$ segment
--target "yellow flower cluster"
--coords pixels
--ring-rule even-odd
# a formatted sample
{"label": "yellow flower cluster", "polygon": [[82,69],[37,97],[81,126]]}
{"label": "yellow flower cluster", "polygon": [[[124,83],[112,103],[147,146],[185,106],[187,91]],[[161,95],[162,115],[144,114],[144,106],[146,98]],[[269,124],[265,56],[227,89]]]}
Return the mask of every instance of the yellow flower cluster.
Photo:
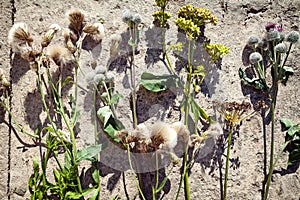
{"label": "yellow flower cluster", "polygon": [[169,0],[155,0],[155,2],[158,7],[165,8]]}
{"label": "yellow flower cluster", "polygon": [[190,19],[186,19],[182,17],[179,17],[174,21],[176,25],[186,33],[189,39],[194,39],[200,35],[200,27],[199,27]]}
{"label": "yellow flower cluster", "polygon": [[230,49],[227,46],[220,44],[205,43],[204,46],[204,47],[208,53],[212,58],[213,61],[215,62],[221,57],[229,53]]}
{"label": "yellow flower cluster", "polygon": [[165,22],[172,17],[171,13],[166,11],[163,12],[162,10],[157,10],[159,11],[155,11],[153,15],[154,19],[159,21],[161,24],[162,25],[163,23],[167,23]]}
{"label": "yellow flower cluster", "polygon": [[178,12],[178,17],[180,17],[184,18],[188,20],[192,20],[196,26],[200,27],[201,26],[206,24],[211,23],[215,25],[217,24],[218,20],[216,16],[214,16],[210,10],[205,8],[194,7],[194,6],[190,4],[186,4],[188,5],[181,7],[179,11]]}

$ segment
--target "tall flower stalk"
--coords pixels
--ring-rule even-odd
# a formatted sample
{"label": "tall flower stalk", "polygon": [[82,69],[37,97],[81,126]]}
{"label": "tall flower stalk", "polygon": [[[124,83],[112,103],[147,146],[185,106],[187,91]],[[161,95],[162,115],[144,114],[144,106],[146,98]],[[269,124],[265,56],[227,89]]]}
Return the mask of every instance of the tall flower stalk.
{"label": "tall flower stalk", "polygon": [[[241,80],[243,84],[248,85],[265,92],[267,96],[270,101],[271,125],[271,140],[270,149],[269,166],[269,170],[264,191],[264,200],[268,199],[269,190],[274,168],[274,160],[275,122],[276,118],[275,116],[276,102],[278,91],[279,84],[281,83],[285,85],[287,83],[289,76],[293,74],[293,70],[290,66],[286,66],[286,62],[289,56],[293,44],[299,41],[299,32],[295,31],[291,31],[286,36],[282,31],[282,25],[277,25],[274,23],[268,23],[266,26],[266,37],[262,39],[255,35],[251,35],[248,40],[248,46],[252,47],[254,52],[250,54],[249,59],[250,63],[253,65],[256,72],[255,77],[251,79],[247,77],[244,70],[240,69],[239,71]],[[272,81],[271,85],[267,83],[266,76],[266,66],[269,65],[272,67]],[[286,43],[289,44],[287,49]]]}
{"label": "tall flower stalk", "polygon": [[123,11],[123,15],[122,17],[124,22],[127,23],[130,35],[130,39],[129,39],[128,43],[131,47],[132,52],[130,56],[130,64],[131,78],[132,106],[133,124],[133,128],[136,128],[138,124],[137,114],[136,99],[136,74],[134,61],[135,53],[137,49],[139,40],[139,35],[140,29],[139,31],[139,26],[141,23],[141,16],[137,13],[132,13],[129,9],[128,11],[127,9]]}
{"label": "tall flower stalk", "polygon": [[223,200],[226,200],[227,198],[228,179],[229,169],[230,152],[232,141],[232,137],[233,131],[236,125],[244,119],[249,117],[255,112],[253,112],[249,114],[247,113],[250,109],[251,107],[250,103],[242,102],[243,103],[232,102],[228,102],[224,103],[214,102],[214,106],[215,106],[217,111],[221,114],[224,119],[226,120],[228,129],[227,148],[226,160],[225,169],[225,174],[224,187],[222,197]]}

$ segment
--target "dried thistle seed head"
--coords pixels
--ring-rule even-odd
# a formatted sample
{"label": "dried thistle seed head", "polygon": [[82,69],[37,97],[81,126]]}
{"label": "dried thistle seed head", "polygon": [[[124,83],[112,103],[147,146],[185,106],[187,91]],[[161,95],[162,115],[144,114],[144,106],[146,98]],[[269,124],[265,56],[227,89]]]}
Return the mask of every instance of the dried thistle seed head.
{"label": "dried thistle seed head", "polygon": [[274,47],[275,51],[276,51],[280,53],[285,53],[287,48],[285,44],[284,43],[280,43],[278,44]]}
{"label": "dried thistle seed head", "polygon": [[153,146],[157,148],[166,150],[170,150],[174,149],[177,144],[178,136],[176,131],[167,124],[161,122],[157,122],[159,123],[154,124],[151,131],[151,139]]}
{"label": "dried thistle seed head", "polygon": [[66,43],[66,47],[70,52],[70,53],[74,54],[76,52],[77,48],[73,43],[70,38]]}
{"label": "dried thistle seed head", "polygon": [[72,28],[76,31],[79,31],[81,29],[84,19],[85,15],[83,13],[80,9],[76,9],[69,11],[67,14],[69,20]]}
{"label": "dried thistle seed head", "polygon": [[21,56],[21,57],[30,62],[35,61],[35,60],[41,52],[41,50],[38,46],[34,45],[30,46],[26,46],[20,47],[20,52],[19,52]]}
{"label": "dried thistle seed head", "polygon": [[104,27],[102,23],[95,23],[91,25],[88,25],[84,26],[83,31],[84,32],[88,34],[95,42],[100,42],[105,36],[105,32]]}
{"label": "dried thistle seed head", "polygon": [[72,35],[76,37],[72,39],[74,39],[77,40],[77,37],[75,33],[69,29],[64,29],[62,33],[63,38],[64,36],[65,41],[67,41],[73,38],[72,37]]}
{"label": "dried thistle seed head", "polygon": [[54,61],[56,65],[61,66],[69,64],[74,61],[74,58],[71,53],[68,49],[60,45],[53,45],[48,48],[47,55]]}
{"label": "dried thistle seed head", "polygon": [[123,130],[117,131],[115,133],[115,137],[119,138],[122,143],[126,143],[126,138],[128,134],[128,131],[124,129]]}
{"label": "dried thistle seed head", "polygon": [[146,125],[144,123],[140,123],[142,124],[137,125],[136,129],[133,132],[132,130],[131,136],[132,136],[138,139],[139,140],[146,140],[150,139],[150,132]]}
{"label": "dried thistle seed head", "polygon": [[300,38],[299,32],[296,31],[293,31],[289,32],[286,36],[286,41],[291,43],[295,43],[299,41],[299,36]]}
{"label": "dried thistle seed head", "polygon": [[42,38],[41,45],[43,47],[47,47],[49,45],[53,38],[56,32],[60,30],[61,29],[59,25],[57,24],[52,24],[49,28],[49,30],[44,34]]}
{"label": "dried thistle seed head", "polygon": [[182,141],[186,144],[188,144],[190,135],[190,133],[188,129],[186,127],[182,122],[175,122],[173,123],[172,123],[170,127],[174,129],[177,133],[178,137],[178,140]]}
{"label": "dried thistle seed head", "polygon": [[234,102],[227,102],[223,103],[217,102],[213,102],[214,105],[216,109],[223,117],[227,122],[235,123],[239,122],[246,117],[250,116],[249,115],[245,115],[251,108],[251,104],[243,101],[242,103]]}
{"label": "dried thistle seed head", "polygon": [[110,41],[110,58],[115,58],[117,55],[119,51],[119,46],[121,42],[122,38],[120,34],[113,34],[112,36],[111,34]]}
{"label": "dried thistle seed head", "polygon": [[263,59],[261,54],[257,52],[254,52],[250,54],[249,59],[251,64],[255,64],[261,61],[263,60],[261,59]]}
{"label": "dried thistle seed head", "polygon": [[8,42],[12,48],[13,52],[16,53],[20,53],[20,48],[26,46],[31,46],[33,39],[30,32],[28,27],[27,24],[26,24],[22,22],[18,22],[20,23],[15,23],[10,30],[8,36]]}

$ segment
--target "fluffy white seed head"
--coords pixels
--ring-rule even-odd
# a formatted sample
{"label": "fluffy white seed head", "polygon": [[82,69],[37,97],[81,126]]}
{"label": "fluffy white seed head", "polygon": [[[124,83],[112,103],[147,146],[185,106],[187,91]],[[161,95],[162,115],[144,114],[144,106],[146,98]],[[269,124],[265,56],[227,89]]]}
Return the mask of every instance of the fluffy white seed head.
{"label": "fluffy white seed head", "polygon": [[33,39],[29,30],[29,28],[26,23],[22,22],[18,22],[13,25],[8,34],[8,42],[12,49],[14,53],[20,53],[21,49],[25,47],[30,46],[32,45]]}
{"label": "fluffy white seed head", "polygon": [[92,24],[84,26],[83,31],[84,32],[88,34],[95,42],[100,42],[105,36],[105,31],[104,27],[102,23],[96,23]]}
{"label": "fluffy white seed head", "polygon": [[74,58],[71,53],[68,49],[60,45],[52,45],[51,47],[50,45],[47,51],[47,55],[57,64],[55,65],[61,66],[69,64],[73,62],[74,60]]}

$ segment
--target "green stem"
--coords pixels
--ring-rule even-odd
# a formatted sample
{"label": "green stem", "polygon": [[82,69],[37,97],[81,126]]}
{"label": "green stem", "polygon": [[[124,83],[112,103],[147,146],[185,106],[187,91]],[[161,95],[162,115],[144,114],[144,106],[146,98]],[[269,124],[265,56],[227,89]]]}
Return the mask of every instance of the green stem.
{"label": "green stem", "polygon": [[270,185],[273,172],[274,162],[273,163],[274,157],[274,141],[275,123],[275,103],[277,95],[278,89],[278,68],[276,51],[274,51],[275,62],[273,66],[274,71],[273,84],[273,89],[271,97],[271,138],[270,155],[269,170],[266,187],[264,195],[264,200],[267,200],[268,196],[269,190]]}
{"label": "green stem", "polygon": [[227,196],[228,179],[229,163],[230,155],[231,143],[232,139],[232,135],[234,124],[231,122],[229,122],[229,128],[228,139],[227,152],[226,163],[225,170],[225,174],[224,191],[223,200],[226,200]]}
{"label": "green stem", "polygon": [[135,172],[134,173],[134,169],[132,165],[131,158],[131,154],[129,145],[128,144],[126,145],[127,147],[128,158],[129,162],[130,168],[134,176],[135,181],[136,185],[137,186],[140,193],[142,199],[145,200],[146,200],[146,199],[140,186],[139,181]]}
{"label": "green stem", "polygon": [[[77,151],[76,140],[74,131],[74,127],[71,121],[71,126],[70,123],[66,116],[64,109],[62,98],[62,88],[61,84],[62,78],[62,74],[60,74],[59,82],[58,85],[58,89],[59,107],[59,111],[70,133],[70,135],[72,146],[72,155],[70,155],[72,162],[77,168],[78,164],[76,160],[77,156]],[[78,175],[76,179],[78,184],[78,189],[81,194],[82,192],[82,190],[80,178]],[[75,109],[76,111],[76,108]]]}
{"label": "green stem", "polygon": [[134,63],[135,49],[138,41],[136,30],[137,28],[134,24],[134,26],[130,31],[133,44],[132,47],[132,51],[131,64],[130,68],[131,72],[131,84],[132,96],[133,118],[133,128],[136,128],[138,123],[137,120],[137,116],[136,99],[136,92],[135,75],[135,68]]}
{"label": "green stem", "polygon": [[271,141],[270,158],[269,171],[267,181],[267,183],[264,195],[264,200],[267,200],[268,196],[269,189],[273,172],[273,168],[274,150],[274,140],[275,122],[275,98],[274,94],[278,93],[277,92],[277,85],[278,84],[274,85],[274,89],[271,101]]}

